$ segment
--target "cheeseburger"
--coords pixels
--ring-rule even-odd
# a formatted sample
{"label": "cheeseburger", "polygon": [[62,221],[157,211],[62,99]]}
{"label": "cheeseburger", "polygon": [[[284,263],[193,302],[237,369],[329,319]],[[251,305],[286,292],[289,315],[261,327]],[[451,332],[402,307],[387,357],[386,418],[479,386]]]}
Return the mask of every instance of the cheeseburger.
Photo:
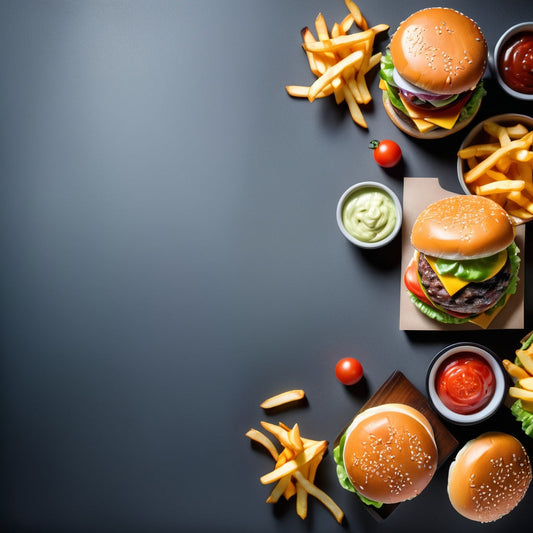
{"label": "cheeseburger", "polygon": [[404,274],[404,282],[413,303],[423,313],[439,322],[456,324],[471,321],[485,327],[506,302],[508,297],[516,292],[520,260],[518,248],[514,242],[515,230],[505,210],[495,202],[485,197],[473,195],[458,195],[440,200],[429,205],[416,219],[411,232],[411,243],[416,251]]}
{"label": "cheeseburger", "polygon": [[346,489],[357,494],[363,502],[379,508],[384,504],[393,504],[414,498],[428,485],[437,468],[438,452],[432,428],[427,419],[417,410],[407,405],[390,403],[367,409],[356,416],[341,438],[334,451],[334,458],[337,465],[337,474],[340,484]]}
{"label": "cheeseburger", "polygon": [[482,97],[486,94],[483,88],[482,78],[487,66],[487,43],[480,29],[475,22],[463,14],[450,8],[427,8],[414,13],[399,25],[381,62],[380,87],[383,91],[383,102],[388,115],[398,128],[412,136],[422,138],[441,138],[460,130],[470,122],[478,111]]}
{"label": "cheeseburger", "polygon": [[454,462],[450,465],[448,481],[448,493],[452,506],[464,517],[477,522],[492,522],[506,515],[518,505],[525,495],[532,478],[532,470],[528,455],[521,443],[513,436],[499,432],[490,432],[481,435],[467,443],[458,453]]}

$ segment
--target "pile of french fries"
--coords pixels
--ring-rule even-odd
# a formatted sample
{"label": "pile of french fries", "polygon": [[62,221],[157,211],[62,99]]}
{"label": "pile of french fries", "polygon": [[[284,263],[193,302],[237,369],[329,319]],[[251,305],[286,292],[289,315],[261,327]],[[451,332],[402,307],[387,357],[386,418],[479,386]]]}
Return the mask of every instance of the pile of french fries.
{"label": "pile of french fries", "polygon": [[[328,447],[328,442],[324,440],[314,440],[302,437],[297,423],[291,428],[281,422],[277,425],[265,421],[261,421],[262,428],[274,436],[282,447],[281,452],[266,434],[252,427],[246,434],[247,437],[263,446],[271,455],[275,462],[274,469],[260,478],[262,484],[276,483],[266,502],[277,503],[282,496],[287,500],[296,495],[296,512],[303,519],[307,518],[308,504],[308,494],[312,495],[324,504],[340,524],[343,519],[344,513],[330,496],[316,486],[314,482],[317,469]],[[288,391],[266,401],[262,404],[279,406],[294,401],[294,391]]]}
{"label": "pile of french fries", "polygon": [[470,192],[477,195],[484,195],[494,200],[504,208],[516,223],[522,223],[533,219],[533,131],[529,131],[525,125],[518,123],[512,126],[503,126],[491,121],[487,121],[482,125],[485,132],[490,136],[488,142],[472,145],[459,150],[458,157],[466,161],[468,169],[464,174],[464,181]]}
{"label": "pile of french fries", "polygon": [[[345,101],[348,106],[351,116],[355,123],[365,128],[368,126],[361,110],[360,105],[369,103],[372,99],[366,81],[365,76],[372,68],[380,63],[381,53],[372,54],[376,34],[388,30],[389,26],[385,24],[380,24],[370,28],[357,5],[351,0],[344,0],[349,13],[340,23],[335,23],[329,32],[324,16],[320,13],[316,18],[315,25],[318,39],[315,38],[308,26],[302,29],[303,48],[306,52],[311,71],[318,79],[310,86],[286,85],[289,96],[307,98],[310,102],[333,94],[338,105]],[[361,31],[349,33],[354,23]]]}
{"label": "pile of french fries", "polygon": [[505,369],[513,379],[514,383],[509,389],[509,395],[513,398],[521,400],[523,409],[533,413],[533,344],[529,348],[516,350],[516,355],[520,363],[520,366],[506,359],[502,361]]}

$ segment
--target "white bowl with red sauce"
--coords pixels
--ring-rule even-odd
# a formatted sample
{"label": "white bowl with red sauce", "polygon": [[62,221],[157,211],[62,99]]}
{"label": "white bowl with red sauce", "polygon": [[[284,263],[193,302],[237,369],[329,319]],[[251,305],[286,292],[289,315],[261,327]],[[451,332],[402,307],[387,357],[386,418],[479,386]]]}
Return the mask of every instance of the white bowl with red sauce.
{"label": "white bowl with red sauce", "polygon": [[451,423],[466,425],[474,424],[484,421],[495,413],[503,402],[507,388],[507,379],[501,361],[492,351],[476,343],[457,343],[447,347],[437,354],[428,368],[426,379],[426,387],[430,402],[439,415]]}
{"label": "white bowl with red sauce", "polygon": [[529,101],[533,101],[533,21],[517,24],[509,28],[500,38],[495,46],[492,61],[492,68],[499,84],[505,92],[518,99]]}

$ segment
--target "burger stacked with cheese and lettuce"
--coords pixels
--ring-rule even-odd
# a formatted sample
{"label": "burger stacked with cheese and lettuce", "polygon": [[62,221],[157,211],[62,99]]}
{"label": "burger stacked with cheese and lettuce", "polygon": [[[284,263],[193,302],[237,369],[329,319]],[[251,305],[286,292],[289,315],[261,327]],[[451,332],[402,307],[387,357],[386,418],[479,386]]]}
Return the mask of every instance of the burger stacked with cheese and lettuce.
{"label": "burger stacked with cheese and lettuce", "polygon": [[485,92],[482,80],[487,65],[488,51],[486,40],[477,24],[471,19],[458,11],[448,8],[428,8],[416,12],[402,22],[393,36],[386,53],[382,57],[380,75],[380,87],[383,91],[383,102],[388,115],[398,128],[412,136],[422,138],[441,138],[460,130],[470,123],[478,110]]}
{"label": "burger stacked with cheese and lettuce", "polygon": [[415,249],[415,253],[404,274],[404,283],[409,292],[411,300],[420,311],[429,317],[443,323],[457,324],[470,321],[486,328],[497,312],[507,301],[508,297],[516,292],[520,260],[519,250],[514,241],[515,230],[505,210],[495,202],[485,197],[473,195],[457,195],[440,200],[429,205],[417,218],[411,231],[411,244]]}

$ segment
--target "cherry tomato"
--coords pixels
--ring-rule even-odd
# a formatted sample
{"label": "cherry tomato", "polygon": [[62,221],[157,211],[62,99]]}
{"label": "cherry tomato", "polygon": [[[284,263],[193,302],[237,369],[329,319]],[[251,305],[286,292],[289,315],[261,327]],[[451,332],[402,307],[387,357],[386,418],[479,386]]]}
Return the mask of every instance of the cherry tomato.
{"label": "cherry tomato", "polygon": [[397,143],[391,140],[385,140],[379,141],[375,140],[370,142],[369,148],[373,149],[375,161],[381,166],[385,168],[389,168],[393,167],[399,163],[402,157],[402,153],[401,149]]}
{"label": "cherry tomato", "polygon": [[345,385],[353,385],[357,383],[362,378],[363,374],[363,369],[361,363],[356,359],[351,357],[347,357],[338,361],[335,368],[335,374],[338,380]]}

